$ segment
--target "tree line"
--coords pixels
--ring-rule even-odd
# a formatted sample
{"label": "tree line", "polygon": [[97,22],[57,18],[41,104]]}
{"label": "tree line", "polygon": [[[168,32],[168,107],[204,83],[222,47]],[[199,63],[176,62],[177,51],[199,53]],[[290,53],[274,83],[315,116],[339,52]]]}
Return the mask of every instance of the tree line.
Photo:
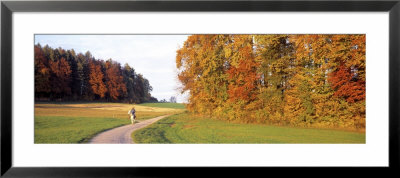
{"label": "tree line", "polygon": [[223,119],[248,123],[267,123],[271,124],[316,127],[354,128],[361,129],[365,128],[365,79],[365,35],[336,35],[332,34],[316,35],[280,35],[191,35],[177,51],[176,62],[178,70],[178,79],[182,84],[181,93],[188,92],[189,96],[187,107],[192,113],[210,116]]}
{"label": "tree line", "polygon": [[34,46],[35,85],[35,100],[39,101],[43,100],[48,101],[101,101],[139,103],[146,102],[157,102],[157,99],[151,96],[152,87],[147,79],[141,74],[136,73],[133,67],[126,64],[122,67],[120,63],[111,59],[105,60],[97,59],[88,51],[84,54],[80,53],[76,54],[75,49],[67,50],[61,48],[52,48],[47,45],[43,47],[39,44]]}

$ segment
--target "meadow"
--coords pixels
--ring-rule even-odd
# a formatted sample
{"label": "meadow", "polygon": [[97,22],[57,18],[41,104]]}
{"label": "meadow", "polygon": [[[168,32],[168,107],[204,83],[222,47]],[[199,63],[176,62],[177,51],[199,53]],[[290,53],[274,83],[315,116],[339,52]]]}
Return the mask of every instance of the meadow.
{"label": "meadow", "polygon": [[[96,134],[109,129],[128,124],[130,124],[129,114],[127,114],[133,105],[132,104],[112,103],[37,103],[35,106],[34,143],[85,143]],[[135,105],[137,120],[139,121],[163,115],[178,113],[184,111],[181,109],[177,109],[165,107],[152,107],[144,105]]]}
{"label": "meadow", "polygon": [[[245,124],[226,121],[191,115],[185,111],[183,104],[169,103],[146,103],[135,105],[137,112],[138,121],[169,114],[176,114],[161,120],[145,128],[132,133],[132,138],[135,143],[246,143],[365,143],[365,132],[360,132],[326,129],[300,128],[281,126],[277,126],[258,124]],[[127,112],[133,105],[129,104],[115,103],[37,103],[35,106],[35,143],[86,143],[94,136],[100,132],[131,123]]]}
{"label": "meadow", "polygon": [[159,121],[145,128],[131,133],[135,143],[250,143],[306,143],[366,143],[365,133],[340,130],[307,128],[300,128],[254,124],[248,124],[232,123],[222,120],[218,120],[202,117],[198,117],[190,115],[187,113],[183,113],[174,115]]}
{"label": "meadow", "polygon": [[184,104],[178,103],[142,103],[144,104],[140,104],[140,106],[158,107],[159,108],[166,108],[181,109],[185,109],[185,108]]}

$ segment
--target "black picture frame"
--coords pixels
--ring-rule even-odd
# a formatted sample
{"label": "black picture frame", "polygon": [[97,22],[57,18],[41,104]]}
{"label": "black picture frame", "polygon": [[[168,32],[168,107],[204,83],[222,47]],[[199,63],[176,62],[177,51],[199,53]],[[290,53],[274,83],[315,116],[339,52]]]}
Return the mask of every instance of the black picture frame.
{"label": "black picture frame", "polygon": [[[261,12],[265,11],[280,12],[313,12],[317,11],[324,12],[389,12],[389,97],[389,167],[371,168],[355,168],[355,172],[367,172],[371,170],[393,171],[399,168],[399,139],[400,131],[399,126],[400,74],[400,0],[392,0],[336,1],[314,0],[290,1],[285,0],[281,1],[1,1],[1,8],[1,176],[10,177],[125,177],[134,176],[138,177],[149,176],[177,176],[184,172],[191,172],[197,176],[206,175],[219,173],[236,175],[245,168],[188,168],[149,167],[144,168],[116,167],[97,167],[51,168],[13,167],[12,162],[12,60],[12,12],[100,12],[157,11],[164,12],[205,11],[223,11],[227,12],[244,11]],[[265,172],[265,168],[247,168],[247,173],[256,174]],[[299,173],[305,173],[311,171],[308,169],[288,168],[295,169]],[[330,170],[329,175],[338,175],[341,173]],[[276,172],[285,172],[281,167]],[[331,168],[318,168],[322,170]]]}

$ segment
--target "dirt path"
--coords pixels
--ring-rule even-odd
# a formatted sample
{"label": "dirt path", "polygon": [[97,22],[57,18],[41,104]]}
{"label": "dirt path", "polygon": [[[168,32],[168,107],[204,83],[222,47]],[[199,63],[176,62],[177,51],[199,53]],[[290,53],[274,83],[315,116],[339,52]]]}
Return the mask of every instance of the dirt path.
{"label": "dirt path", "polygon": [[131,125],[127,125],[119,127],[106,131],[100,133],[94,137],[89,141],[89,143],[94,144],[108,144],[121,143],[125,143],[129,144],[130,143],[134,143],[131,137],[132,132],[139,129],[143,128],[155,122],[168,116],[170,115],[163,115],[165,116],[160,116],[155,118],[144,120],[134,124],[133,126]]}

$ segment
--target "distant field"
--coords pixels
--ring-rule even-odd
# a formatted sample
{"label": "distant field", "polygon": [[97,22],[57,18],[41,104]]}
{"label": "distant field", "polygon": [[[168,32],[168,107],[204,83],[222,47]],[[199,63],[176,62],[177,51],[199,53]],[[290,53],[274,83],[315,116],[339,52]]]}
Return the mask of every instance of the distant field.
{"label": "distant field", "polygon": [[[129,104],[113,103],[65,103],[61,104],[49,103],[40,103],[35,105],[35,134],[34,139],[35,143],[82,143],[86,142],[93,136],[102,131],[130,123],[128,112],[133,105]],[[182,112],[182,109],[164,108],[159,108],[139,105],[135,105],[137,117],[138,120],[148,119],[158,116]]]}
{"label": "distant field", "polygon": [[140,104],[140,106],[158,107],[163,108],[168,108],[181,109],[185,109],[185,108],[184,104],[180,103],[142,103],[144,104]]}
{"label": "distant field", "polygon": [[323,129],[298,128],[271,126],[252,124],[240,124],[206,118],[196,117],[191,116],[185,113],[175,115],[159,121],[150,126],[132,133],[132,137],[136,143],[365,143],[365,133]]}

